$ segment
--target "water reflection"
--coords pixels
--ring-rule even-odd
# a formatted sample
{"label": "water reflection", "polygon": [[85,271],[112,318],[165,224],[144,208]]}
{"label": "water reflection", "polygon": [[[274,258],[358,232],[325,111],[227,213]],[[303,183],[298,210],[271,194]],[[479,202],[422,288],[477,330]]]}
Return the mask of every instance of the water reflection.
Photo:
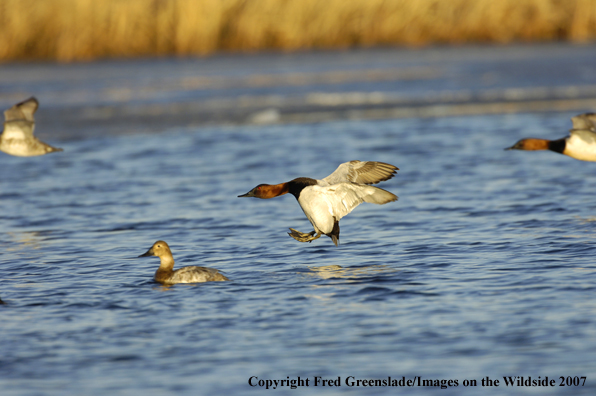
{"label": "water reflection", "polygon": [[308,267],[311,272],[304,273],[306,276],[317,277],[323,279],[328,279],[339,278],[351,280],[384,274],[388,274],[397,272],[397,269],[384,265],[373,265],[354,268],[344,268],[338,265],[328,265],[330,266],[312,267]]}
{"label": "water reflection", "polygon": [[580,223],[581,224],[588,224],[592,222],[596,222],[596,217],[583,217],[575,216],[575,217]]}
{"label": "water reflection", "polygon": [[6,251],[12,251],[29,250],[34,249],[36,250],[41,248],[41,242],[45,240],[45,236],[50,232],[48,231],[27,231],[23,232],[7,232],[5,233],[10,241],[4,243],[9,246],[5,246]]}

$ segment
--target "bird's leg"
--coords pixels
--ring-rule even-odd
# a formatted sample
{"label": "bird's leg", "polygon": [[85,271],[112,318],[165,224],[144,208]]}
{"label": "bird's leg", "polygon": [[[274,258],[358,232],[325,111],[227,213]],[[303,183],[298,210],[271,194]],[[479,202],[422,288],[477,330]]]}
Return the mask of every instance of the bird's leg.
{"label": "bird's leg", "polygon": [[314,230],[309,233],[303,233],[296,230],[292,228],[290,228],[291,232],[287,234],[300,241],[302,241],[314,235],[315,233],[315,231]]}
{"label": "bird's leg", "polygon": [[316,233],[314,230],[309,233],[303,233],[296,230],[292,228],[290,228],[291,232],[288,235],[300,242],[310,242],[314,240],[319,238],[322,234],[320,232]]}

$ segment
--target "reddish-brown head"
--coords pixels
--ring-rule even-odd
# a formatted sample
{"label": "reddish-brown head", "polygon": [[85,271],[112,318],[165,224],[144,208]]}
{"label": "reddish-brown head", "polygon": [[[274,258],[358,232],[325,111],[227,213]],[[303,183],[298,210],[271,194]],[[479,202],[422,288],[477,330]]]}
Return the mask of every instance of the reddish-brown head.
{"label": "reddish-brown head", "polygon": [[543,139],[530,138],[526,138],[519,141],[514,145],[505,150],[513,150],[513,149],[530,151],[541,150],[549,150],[549,140]]}
{"label": "reddish-brown head", "polygon": [[267,195],[265,194],[266,188],[270,185],[266,184],[260,184],[245,194],[237,196],[240,197],[253,197],[265,199],[266,198],[271,198],[264,195]]}
{"label": "reddish-brown head", "polygon": [[288,192],[288,188],[287,183],[280,183],[282,184],[275,185],[261,184],[257,186],[251,190],[247,193],[237,197],[254,197],[263,199],[267,199],[282,195]]}

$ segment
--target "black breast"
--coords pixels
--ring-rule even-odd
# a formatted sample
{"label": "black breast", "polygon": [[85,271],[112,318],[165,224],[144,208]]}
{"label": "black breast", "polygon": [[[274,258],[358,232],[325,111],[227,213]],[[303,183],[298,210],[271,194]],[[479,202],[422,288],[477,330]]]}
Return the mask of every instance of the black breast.
{"label": "black breast", "polygon": [[293,195],[298,199],[302,190],[306,187],[317,184],[317,181],[315,179],[303,177],[300,177],[288,182],[289,188],[289,192]]}

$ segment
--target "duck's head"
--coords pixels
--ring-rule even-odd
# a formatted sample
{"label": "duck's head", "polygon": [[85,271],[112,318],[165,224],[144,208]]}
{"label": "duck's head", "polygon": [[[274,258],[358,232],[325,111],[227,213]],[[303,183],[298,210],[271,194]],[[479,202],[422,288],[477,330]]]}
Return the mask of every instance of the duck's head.
{"label": "duck's head", "polygon": [[517,142],[512,146],[505,149],[506,150],[525,150],[529,151],[540,150],[548,150],[548,140],[543,139],[529,138],[525,138],[527,139],[522,139]]}
{"label": "duck's head", "polygon": [[169,253],[171,256],[171,251],[168,245],[165,241],[159,241],[155,242],[151,248],[145,253],[137,257],[157,256],[160,257],[165,255]]}
{"label": "duck's head", "polygon": [[254,197],[263,199],[270,198],[271,198],[268,187],[270,187],[270,185],[266,184],[260,184],[245,194],[237,196],[240,197]]}

